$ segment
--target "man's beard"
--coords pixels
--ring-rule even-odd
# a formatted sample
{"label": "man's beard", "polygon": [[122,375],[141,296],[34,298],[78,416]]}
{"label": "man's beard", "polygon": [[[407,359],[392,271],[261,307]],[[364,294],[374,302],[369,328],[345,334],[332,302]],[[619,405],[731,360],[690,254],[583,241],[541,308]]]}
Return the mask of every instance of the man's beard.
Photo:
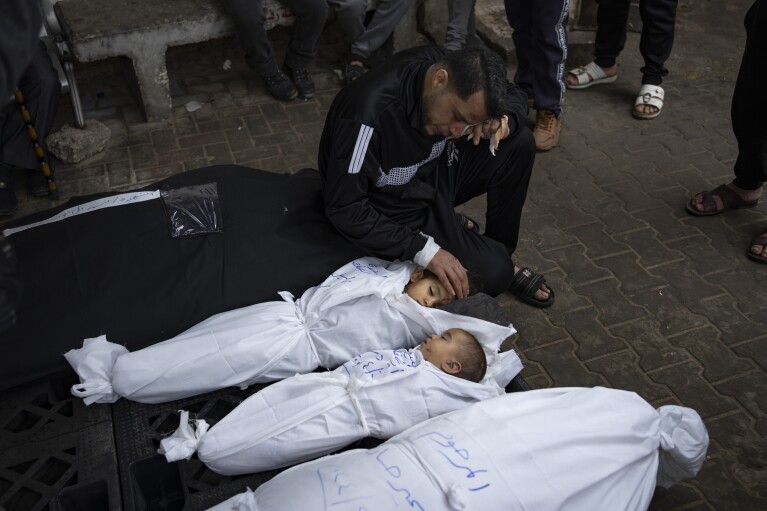
{"label": "man's beard", "polygon": [[425,127],[433,124],[433,119],[431,115],[435,101],[434,94],[430,94],[430,95],[422,97],[420,104],[421,122],[420,131],[424,134],[432,136],[435,136],[439,134],[428,134]]}

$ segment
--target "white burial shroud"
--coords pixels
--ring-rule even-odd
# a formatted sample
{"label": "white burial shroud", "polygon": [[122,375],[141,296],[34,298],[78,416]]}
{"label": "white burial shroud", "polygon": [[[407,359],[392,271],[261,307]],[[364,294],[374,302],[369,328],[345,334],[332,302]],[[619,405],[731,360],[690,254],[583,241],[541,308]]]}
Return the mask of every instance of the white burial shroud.
{"label": "white burial shroud", "polygon": [[709,438],[701,419],[693,409],[667,405],[656,410],[634,393],[602,388],[558,388],[507,394],[416,425],[374,449],[349,451],[290,468],[252,491],[240,494],[214,507],[211,511],[302,511],[321,510],[348,511],[393,509],[491,511],[529,510],[542,511],[591,511],[598,510],[645,511],[648,507],[656,485],[668,486],[697,474],[705,458]]}
{"label": "white burial shroud", "polygon": [[[64,356],[79,375],[81,383],[72,387],[73,394],[84,399],[85,403],[111,403],[122,397],[143,403],[161,403],[233,386],[247,387],[252,384],[276,381],[298,373],[309,373],[318,367],[335,368],[359,354],[375,349],[413,348],[432,333],[437,333],[435,317],[458,317],[450,326],[460,326],[463,317],[423,307],[402,292],[417,266],[408,262],[388,262],[370,257],[355,260],[340,268],[319,285],[307,290],[297,301],[287,292],[280,293],[284,300],[258,304],[215,315],[173,338],[132,353],[122,346],[107,341],[105,336],[85,340],[82,348],[70,350]],[[485,344],[489,356],[493,355],[500,345],[501,338],[496,345]],[[499,327],[509,336],[515,331],[509,327]]]}
{"label": "white burial shroud", "polygon": [[[504,390],[495,379],[496,368],[481,382],[472,382],[449,375],[424,360],[419,349],[408,350],[381,350],[360,355],[332,372],[297,375],[267,387],[245,400],[206,433],[207,423],[196,420],[197,432],[193,437],[184,415],[178,432],[162,441],[160,450],[170,462],[190,458],[197,444],[199,459],[215,472],[226,475],[252,473],[291,465],[331,453],[345,446],[369,436],[387,439],[420,422],[502,394]],[[507,371],[501,382],[505,386],[523,367],[513,350],[500,355],[511,360],[512,371]],[[502,364],[499,358],[493,366]]]}

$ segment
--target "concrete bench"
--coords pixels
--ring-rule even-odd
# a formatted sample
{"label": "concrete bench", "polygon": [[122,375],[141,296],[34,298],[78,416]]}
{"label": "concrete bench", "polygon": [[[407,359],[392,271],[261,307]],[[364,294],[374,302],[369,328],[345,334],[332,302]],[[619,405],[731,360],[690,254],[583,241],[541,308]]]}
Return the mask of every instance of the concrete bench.
{"label": "concrete bench", "polygon": [[[149,122],[166,118],[171,114],[171,101],[168,75],[165,60],[166,49],[172,46],[191,44],[234,35],[234,25],[217,0],[61,0],[53,7],[76,61],[90,62],[113,57],[128,57],[132,62],[145,115]],[[403,17],[395,31],[394,37],[395,51],[415,45],[416,20],[415,11],[418,2],[414,2],[410,12]],[[278,25],[292,25],[293,14],[275,0],[264,0],[268,30]]]}

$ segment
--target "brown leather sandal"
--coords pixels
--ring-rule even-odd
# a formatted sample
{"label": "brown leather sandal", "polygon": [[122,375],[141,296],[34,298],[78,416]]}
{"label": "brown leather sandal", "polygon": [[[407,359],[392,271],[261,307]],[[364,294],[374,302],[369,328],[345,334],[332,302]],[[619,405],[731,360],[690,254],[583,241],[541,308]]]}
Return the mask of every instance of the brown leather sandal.
{"label": "brown leather sandal", "polygon": [[[755,200],[748,201],[744,200],[734,191],[727,186],[723,184],[710,191],[704,191],[700,192],[702,199],[701,205],[703,206],[703,212],[696,209],[692,199],[687,203],[686,208],[689,213],[695,216],[709,216],[718,214],[726,210],[735,209],[746,209],[755,207],[759,201]],[[714,196],[720,197],[722,203],[722,207],[718,209]]]}

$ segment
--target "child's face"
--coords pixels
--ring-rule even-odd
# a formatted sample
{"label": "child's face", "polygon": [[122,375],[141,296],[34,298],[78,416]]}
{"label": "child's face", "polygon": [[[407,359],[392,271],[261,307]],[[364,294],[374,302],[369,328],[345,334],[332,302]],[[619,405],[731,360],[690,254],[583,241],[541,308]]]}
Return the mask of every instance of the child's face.
{"label": "child's face", "polygon": [[461,329],[450,329],[440,335],[434,334],[429,337],[420,344],[418,348],[421,352],[425,360],[446,372],[450,372],[451,363],[459,360],[457,355],[459,347],[463,342],[467,342],[467,335]]}
{"label": "child's face", "polygon": [[441,283],[438,279],[423,275],[423,270],[417,270],[411,277],[411,281],[405,287],[406,294],[423,306],[426,307],[434,307],[444,305],[451,302],[454,298]]}

